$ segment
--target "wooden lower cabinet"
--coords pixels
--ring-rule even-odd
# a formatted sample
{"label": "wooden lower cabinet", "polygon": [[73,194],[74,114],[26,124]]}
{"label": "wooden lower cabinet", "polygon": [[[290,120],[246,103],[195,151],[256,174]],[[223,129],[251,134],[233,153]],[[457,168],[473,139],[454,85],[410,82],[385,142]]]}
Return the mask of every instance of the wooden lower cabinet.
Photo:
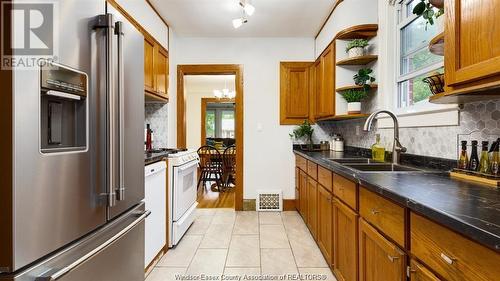
{"label": "wooden lower cabinet", "polygon": [[299,186],[300,206],[300,213],[305,223],[307,224],[308,215],[308,202],[307,189],[308,191],[307,185],[308,187],[307,179],[307,175],[304,171],[300,170],[299,175]]}
{"label": "wooden lower cabinet", "polygon": [[338,200],[334,199],[333,226],[334,231],[333,235],[334,263],[334,271],[339,281],[356,281],[358,277],[358,214],[352,210],[346,205]]}
{"label": "wooden lower cabinet", "polygon": [[300,214],[300,169],[296,167],[295,170],[295,208]]}
{"label": "wooden lower cabinet", "polygon": [[333,265],[333,258],[332,254],[333,248],[333,227],[334,223],[332,222],[333,216],[333,197],[329,191],[324,187],[322,185],[318,185],[318,209],[318,222],[317,241],[318,245],[326,260],[329,265]]}
{"label": "wooden lower cabinet", "polygon": [[359,280],[362,281],[401,281],[406,280],[406,257],[403,251],[399,249],[396,245],[385,238],[374,228],[362,219],[359,219]]}
{"label": "wooden lower cabinet", "polygon": [[318,185],[317,183],[313,178],[309,177],[308,179],[307,192],[308,205],[307,218],[308,216],[307,223],[309,229],[315,240],[317,240],[317,218],[318,220],[317,212],[318,214],[317,207],[318,209],[317,202]]}
{"label": "wooden lower cabinet", "polygon": [[441,279],[437,278],[434,274],[423,265],[412,259],[410,263],[409,273],[410,281],[441,281]]}

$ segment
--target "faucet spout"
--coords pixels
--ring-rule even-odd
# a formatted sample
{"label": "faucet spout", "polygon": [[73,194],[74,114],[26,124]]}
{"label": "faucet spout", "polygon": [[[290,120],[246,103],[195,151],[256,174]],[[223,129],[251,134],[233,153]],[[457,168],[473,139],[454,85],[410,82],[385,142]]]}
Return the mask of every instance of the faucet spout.
{"label": "faucet spout", "polygon": [[394,137],[393,141],[392,162],[394,164],[400,164],[400,154],[406,152],[406,148],[402,146],[399,140],[399,123],[396,115],[392,111],[388,110],[377,110],[370,115],[367,119],[364,125],[364,131],[371,131],[373,122],[378,115],[384,113],[388,115],[392,118],[394,125]]}

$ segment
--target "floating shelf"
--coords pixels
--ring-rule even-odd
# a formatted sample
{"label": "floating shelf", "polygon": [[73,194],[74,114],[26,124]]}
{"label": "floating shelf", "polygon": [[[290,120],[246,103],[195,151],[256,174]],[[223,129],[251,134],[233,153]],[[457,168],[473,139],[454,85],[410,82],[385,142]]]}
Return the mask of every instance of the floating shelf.
{"label": "floating shelf", "polygon": [[433,38],[431,40],[429,43],[429,51],[434,54],[437,55],[444,56],[444,43],[445,45],[444,38],[444,32],[439,34]]}
{"label": "floating shelf", "polygon": [[378,25],[376,24],[364,24],[362,25],[352,26],[341,31],[336,34],[335,39],[345,40],[358,39],[369,39],[375,37],[377,34],[378,29]]}
{"label": "floating shelf", "polygon": [[371,114],[346,114],[344,115],[337,115],[332,117],[328,117],[316,119],[316,121],[339,121],[344,120],[357,119],[366,118]]}
{"label": "floating shelf", "polygon": [[365,65],[372,62],[377,60],[379,56],[375,55],[363,55],[365,56],[360,56],[358,57],[345,59],[343,60],[337,61],[336,65],[338,66],[343,65]]}
{"label": "floating shelf", "polygon": [[[358,90],[363,88],[362,86],[354,85],[351,85],[347,86],[336,88],[336,92],[340,92],[354,89]],[[378,84],[370,84],[372,90],[378,88]]]}

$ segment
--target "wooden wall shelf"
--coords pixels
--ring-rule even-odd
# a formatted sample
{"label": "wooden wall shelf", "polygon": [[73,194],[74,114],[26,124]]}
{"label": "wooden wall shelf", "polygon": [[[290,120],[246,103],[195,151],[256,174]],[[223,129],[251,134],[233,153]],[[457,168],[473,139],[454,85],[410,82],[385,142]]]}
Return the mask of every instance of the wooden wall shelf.
{"label": "wooden wall shelf", "polygon": [[336,115],[332,117],[319,118],[314,121],[340,121],[344,120],[357,119],[366,118],[371,114],[346,114],[344,115]]}
{"label": "wooden wall shelf", "polygon": [[[358,90],[363,88],[362,86],[354,85],[348,85],[350,86],[345,86],[337,88],[336,87],[336,92],[340,92],[354,89]],[[378,84],[371,84],[371,90],[378,88]]]}
{"label": "wooden wall shelf", "polygon": [[337,61],[336,65],[338,66],[345,65],[365,65],[377,60],[379,56],[375,55],[365,55],[363,56],[356,57],[354,58],[350,58],[342,60]]}
{"label": "wooden wall shelf", "polygon": [[445,45],[444,38],[444,32],[441,33],[437,35],[434,38],[433,37],[429,43],[429,51],[435,55],[444,56],[444,43]]}
{"label": "wooden wall shelf", "polygon": [[358,39],[369,39],[375,37],[377,34],[378,29],[378,25],[376,24],[364,24],[362,25],[352,26],[341,31],[336,34],[335,39],[345,40]]}

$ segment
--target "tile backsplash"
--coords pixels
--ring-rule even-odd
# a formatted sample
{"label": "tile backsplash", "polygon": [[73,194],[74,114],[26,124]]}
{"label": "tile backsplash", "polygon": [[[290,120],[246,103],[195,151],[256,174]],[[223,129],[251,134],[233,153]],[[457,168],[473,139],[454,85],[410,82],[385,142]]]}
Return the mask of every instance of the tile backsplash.
{"label": "tile backsplash", "polygon": [[[457,155],[457,134],[467,134],[478,129],[481,139],[487,139],[489,135],[500,135],[500,101],[486,101],[466,104],[464,109],[460,110],[460,126],[425,127],[413,128],[400,128],[400,142],[408,149],[408,153],[419,155],[455,159]],[[381,143],[385,146],[387,150],[392,150],[393,129],[379,129],[366,132],[362,130],[365,120],[351,120],[332,122],[327,121],[318,123],[315,127],[315,131],[314,138],[315,142],[330,139],[329,134],[334,133],[339,133],[343,135],[346,145],[364,148],[370,148],[375,141],[375,133],[381,134]],[[356,136],[356,126],[360,126],[360,134]]]}
{"label": "tile backsplash", "polygon": [[168,138],[168,104],[163,104],[149,103],[145,105],[145,121],[144,128],[146,128],[146,124],[150,124],[151,128],[153,132],[153,140],[152,144],[153,148],[167,148]]}

